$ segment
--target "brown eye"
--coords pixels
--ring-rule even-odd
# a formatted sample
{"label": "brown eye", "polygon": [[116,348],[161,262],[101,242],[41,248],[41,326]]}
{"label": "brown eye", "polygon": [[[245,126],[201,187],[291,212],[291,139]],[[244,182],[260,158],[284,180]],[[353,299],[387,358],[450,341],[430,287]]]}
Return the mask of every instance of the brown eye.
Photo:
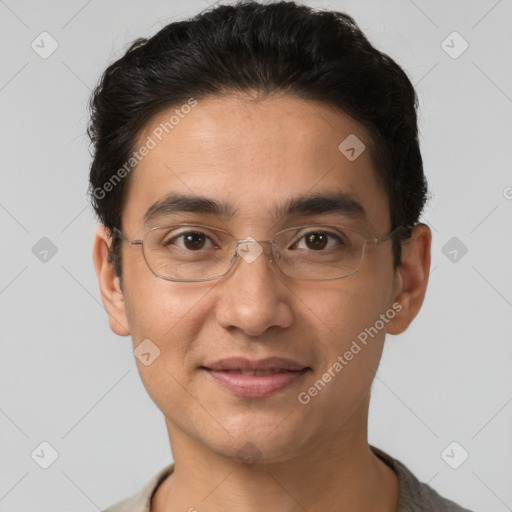
{"label": "brown eye", "polygon": [[327,234],[320,232],[315,233],[311,233],[307,234],[304,238],[305,238],[306,245],[309,249],[316,250],[320,250],[324,249],[327,245],[329,236]]}
{"label": "brown eye", "polygon": [[185,249],[192,251],[197,251],[204,248],[206,244],[210,241],[208,236],[204,233],[197,231],[189,231],[187,232],[183,232],[171,238],[163,244],[167,246],[170,245],[174,245],[180,248]]}
{"label": "brown eye", "polygon": [[187,249],[194,250],[201,249],[205,245],[206,237],[203,233],[197,232],[193,232],[182,235],[183,237],[184,244]]}
{"label": "brown eye", "polygon": [[347,247],[344,236],[340,234],[340,235],[327,231],[310,231],[303,234],[300,238],[294,245],[293,249],[306,250],[317,252],[324,252],[343,249]]}

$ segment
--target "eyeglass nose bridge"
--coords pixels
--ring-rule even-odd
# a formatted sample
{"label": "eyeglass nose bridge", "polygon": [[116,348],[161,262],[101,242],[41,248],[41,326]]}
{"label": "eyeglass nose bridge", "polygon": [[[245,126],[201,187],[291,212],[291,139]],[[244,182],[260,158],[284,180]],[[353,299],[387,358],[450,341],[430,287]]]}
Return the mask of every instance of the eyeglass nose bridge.
{"label": "eyeglass nose bridge", "polygon": [[252,263],[254,261],[263,253],[263,249],[259,244],[266,243],[270,243],[272,246],[271,256],[268,262],[273,262],[274,257],[279,260],[280,256],[280,253],[274,249],[278,247],[273,240],[257,240],[251,237],[239,240],[236,240],[236,247],[233,256],[238,256],[248,263]]}

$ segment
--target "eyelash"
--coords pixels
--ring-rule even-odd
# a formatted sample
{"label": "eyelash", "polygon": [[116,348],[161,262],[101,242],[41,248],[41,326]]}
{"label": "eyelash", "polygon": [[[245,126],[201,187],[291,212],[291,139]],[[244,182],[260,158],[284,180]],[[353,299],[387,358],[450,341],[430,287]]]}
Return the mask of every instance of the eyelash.
{"label": "eyelash", "polygon": [[[293,244],[295,246],[301,241],[305,239],[308,235],[317,234],[327,235],[330,239],[334,239],[341,245],[345,245],[345,243],[340,237],[334,233],[326,231],[309,231],[302,234]],[[192,231],[185,231],[175,235],[167,241],[161,243],[166,246],[170,245],[174,245],[174,242],[180,238],[192,234],[196,234],[203,235],[213,244],[213,239],[204,232]],[[182,249],[188,249],[185,247],[177,246]]]}

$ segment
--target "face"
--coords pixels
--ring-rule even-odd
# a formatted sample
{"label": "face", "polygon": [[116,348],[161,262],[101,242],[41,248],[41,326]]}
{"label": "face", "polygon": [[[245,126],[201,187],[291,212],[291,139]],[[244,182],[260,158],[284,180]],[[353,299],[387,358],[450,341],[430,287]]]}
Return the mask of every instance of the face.
{"label": "face", "polygon": [[[140,245],[122,244],[123,293],[119,292],[118,279],[108,272],[101,244],[109,240],[100,230],[96,240],[95,259],[112,328],[120,335],[131,334],[134,348],[149,338],[160,354],[147,366],[137,359],[138,370],[148,393],[165,416],[170,436],[183,435],[209,450],[226,457],[236,457],[240,450],[251,445],[265,461],[287,460],[332,440],[365,435],[369,392],[380,359],[385,333],[402,331],[421,305],[409,303],[405,292],[413,289],[414,279],[405,279],[401,270],[394,274],[391,240],[369,247],[360,270],[347,278],[328,281],[297,281],[279,273],[266,250],[251,263],[241,258],[227,275],[214,281],[188,283],[167,281],[155,276],[146,265]],[[231,96],[201,100],[143,159],[132,173],[122,217],[122,231],[129,239],[139,239],[152,227],[181,223],[203,224],[230,231],[236,239],[270,240],[277,231],[303,225],[341,225],[358,230],[367,237],[382,236],[390,231],[389,205],[370,155],[371,140],[363,127],[348,116],[319,103],[282,95],[256,102],[248,96]],[[270,357],[286,358],[305,370],[272,377],[252,377],[255,383],[209,369],[219,360],[235,357],[257,361]],[[230,216],[194,211],[165,211],[144,223],[145,212],[172,192],[229,205]],[[276,215],[278,209],[298,197],[344,194],[363,207],[359,210],[310,211],[301,208],[289,215]],[[352,133],[367,146],[356,160],[349,160],[337,147]],[[149,124],[140,137],[141,144],[173,112],[174,108]],[[420,304],[425,290],[418,290]]]}

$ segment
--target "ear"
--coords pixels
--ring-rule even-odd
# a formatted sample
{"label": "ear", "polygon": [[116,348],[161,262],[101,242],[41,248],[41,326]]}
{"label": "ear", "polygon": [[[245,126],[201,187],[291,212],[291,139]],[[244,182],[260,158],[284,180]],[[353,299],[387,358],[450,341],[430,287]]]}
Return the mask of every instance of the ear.
{"label": "ear", "polygon": [[402,307],[388,324],[387,333],[392,334],[399,334],[405,331],[418,313],[422,305],[425,295],[429,277],[431,257],[431,244],[432,234],[430,228],[424,224],[419,224],[413,228],[411,238],[402,242],[402,264],[398,267],[395,277],[394,298],[392,303],[399,303]]}
{"label": "ear", "polygon": [[93,246],[93,259],[101,294],[102,301],[108,316],[110,328],[113,332],[121,336],[126,336],[130,334],[126,312],[126,307],[119,277],[115,273],[113,266],[109,261],[109,251],[112,240],[108,230],[104,225],[100,225],[97,229],[95,234]]}

